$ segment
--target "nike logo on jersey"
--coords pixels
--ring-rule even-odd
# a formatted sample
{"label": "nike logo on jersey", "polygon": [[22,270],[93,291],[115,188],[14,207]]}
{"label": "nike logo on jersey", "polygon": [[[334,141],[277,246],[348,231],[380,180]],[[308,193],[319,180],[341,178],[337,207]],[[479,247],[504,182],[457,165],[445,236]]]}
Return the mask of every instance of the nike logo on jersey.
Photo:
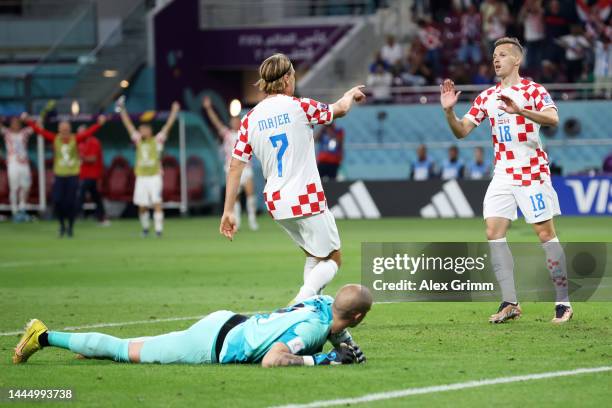
{"label": "nike logo on jersey", "polygon": [[544,212],[540,212],[542,213],[534,214],[534,218],[537,218],[543,214],[544,214]]}
{"label": "nike logo on jersey", "polygon": [[497,116],[500,117],[502,116],[507,113],[504,111],[503,110],[500,114],[498,111]]}

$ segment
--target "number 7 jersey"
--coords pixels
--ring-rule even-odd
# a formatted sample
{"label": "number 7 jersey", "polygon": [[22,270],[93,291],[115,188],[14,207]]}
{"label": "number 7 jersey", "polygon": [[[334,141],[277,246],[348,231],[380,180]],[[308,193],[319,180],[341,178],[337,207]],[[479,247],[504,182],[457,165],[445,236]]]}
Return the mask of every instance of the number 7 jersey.
{"label": "number 7 jersey", "polygon": [[541,85],[529,80],[521,79],[519,84],[503,89],[499,83],[478,95],[465,117],[477,126],[488,116],[491,127],[491,132],[494,149],[495,161],[494,177],[513,185],[529,186],[533,183],[539,183],[550,180],[550,174],[547,155],[544,150],[539,135],[540,125],[520,115],[509,114],[498,108],[503,103],[498,99],[501,94],[508,96],[519,106],[527,110],[542,111],[549,108],[557,109],[546,89]]}
{"label": "number 7 jersey", "polygon": [[319,124],[329,125],[333,120],[333,113],[328,105],[306,98],[299,98],[278,94],[267,98],[256,105],[242,120],[240,134],[234,146],[232,157],[247,163],[254,154],[260,160],[266,184],[264,191],[264,198],[268,211],[274,219],[285,219],[312,215],[325,212],[327,205],[316,163],[313,133],[313,126]]}

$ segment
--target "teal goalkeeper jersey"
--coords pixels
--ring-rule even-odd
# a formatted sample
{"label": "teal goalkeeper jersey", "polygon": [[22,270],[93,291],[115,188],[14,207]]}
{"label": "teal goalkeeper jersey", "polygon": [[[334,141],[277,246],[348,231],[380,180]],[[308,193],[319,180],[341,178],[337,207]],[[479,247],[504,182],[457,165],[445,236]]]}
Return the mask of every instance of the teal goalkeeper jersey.
{"label": "teal goalkeeper jersey", "polygon": [[314,296],[298,304],[277,310],[269,314],[257,314],[231,330],[226,337],[219,359],[221,363],[259,363],[275,342],[280,342],[285,344],[293,354],[302,355],[311,355],[319,352],[327,340],[332,323],[332,308],[333,298],[329,296]]}

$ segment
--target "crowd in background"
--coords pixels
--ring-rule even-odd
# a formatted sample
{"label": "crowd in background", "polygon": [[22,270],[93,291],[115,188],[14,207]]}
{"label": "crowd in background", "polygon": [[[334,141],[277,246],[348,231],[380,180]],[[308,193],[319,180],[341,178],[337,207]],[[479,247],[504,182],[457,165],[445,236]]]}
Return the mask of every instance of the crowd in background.
{"label": "crowd in background", "polygon": [[414,29],[406,38],[387,37],[385,44],[376,54],[371,64],[368,84],[372,89],[374,102],[385,102],[391,100],[391,87],[396,86],[418,86],[439,84],[443,77],[451,77],[456,84],[490,84],[494,82],[494,74],[491,68],[491,57],[495,40],[505,36],[517,37],[526,49],[521,73],[541,83],[559,83],[594,82],[596,91],[601,96],[612,98],[612,2],[608,0],[589,1],[585,0],[516,0],[512,1],[490,0],[455,0],[451,1],[415,0],[413,9]]}

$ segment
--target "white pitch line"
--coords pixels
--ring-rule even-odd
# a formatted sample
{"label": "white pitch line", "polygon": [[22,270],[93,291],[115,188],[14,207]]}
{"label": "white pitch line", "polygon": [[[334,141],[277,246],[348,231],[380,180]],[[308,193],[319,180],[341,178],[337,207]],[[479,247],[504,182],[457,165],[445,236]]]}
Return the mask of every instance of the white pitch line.
{"label": "white pitch line", "polygon": [[[200,315],[198,316],[193,316],[177,317],[154,319],[120,322],[112,322],[91,324],[79,326],[70,326],[60,329],[56,329],[59,331],[76,331],[84,329],[115,327],[143,324],[151,324],[165,322],[191,320],[199,320],[207,315]],[[23,333],[23,328],[22,330],[7,332],[0,332],[0,337],[5,336],[11,336],[21,334]],[[254,311],[250,312],[239,312],[237,313],[248,315],[258,313],[258,311]]]}
{"label": "white pitch line", "polygon": [[368,394],[360,397],[328,400],[323,400],[302,404],[291,404],[272,407],[275,408],[313,408],[355,404],[399,398],[415,395],[426,394],[472,388],[500,384],[560,377],[609,371],[612,371],[612,366],[603,366],[601,367],[585,368],[563,371],[547,372],[538,374],[534,374],[470,381],[466,382],[442,385],[416,388],[410,388],[401,390]]}

